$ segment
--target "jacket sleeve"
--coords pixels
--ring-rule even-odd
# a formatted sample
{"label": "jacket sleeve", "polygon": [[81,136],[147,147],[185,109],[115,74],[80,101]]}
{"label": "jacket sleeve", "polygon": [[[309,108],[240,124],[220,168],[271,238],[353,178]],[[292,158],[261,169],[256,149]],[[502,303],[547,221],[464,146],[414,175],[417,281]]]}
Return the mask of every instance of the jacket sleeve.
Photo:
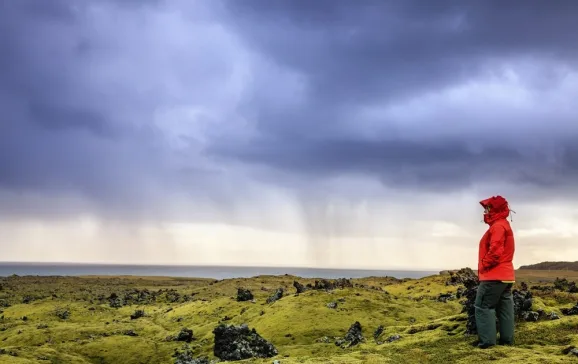
{"label": "jacket sleeve", "polygon": [[497,225],[493,225],[490,230],[490,241],[489,248],[486,254],[482,260],[482,265],[485,270],[489,270],[490,269],[498,264],[502,255],[504,251],[505,240],[506,236],[506,231],[504,227]]}

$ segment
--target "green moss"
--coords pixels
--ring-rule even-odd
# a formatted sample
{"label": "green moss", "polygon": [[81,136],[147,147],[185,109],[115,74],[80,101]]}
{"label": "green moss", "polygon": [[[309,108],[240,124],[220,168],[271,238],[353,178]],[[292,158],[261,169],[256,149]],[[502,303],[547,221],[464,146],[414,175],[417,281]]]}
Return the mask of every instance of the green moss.
{"label": "green moss", "polygon": [[[578,317],[563,317],[559,320],[517,324],[516,346],[480,350],[469,345],[476,338],[464,336],[465,324],[459,301],[438,302],[437,297],[443,293],[455,293],[458,287],[445,285],[446,276],[431,276],[419,280],[373,277],[352,280],[354,287],[329,291],[307,291],[296,296],[293,279],[305,285],[315,281],[291,276],[261,276],[248,279],[235,279],[218,281],[197,279],[118,277],[0,277],[3,288],[1,299],[10,305],[2,308],[4,319],[0,319],[0,363],[170,363],[175,349],[180,349],[182,344],[169,339],[185,327],[193,330],[195,338],[191,345],[196,355],[213,357],[213,330],[218,323],[247,324],[276,346],[282,363],[472,363],[498,362],[555,363],[569,360],[561,351],[569,345],[578,345]],[[572,306],[578,299],[575,294],[557,292],[553,293],[535,291],[534,309],[560,313],[560,308]],[[355,320],[361,323],[366,342],[352,348],[342,350],[332,342],[335,337],[342,337]],[[134,301],[141,290],[148,290],[139,303],[131,302],[118,308],[111,307],[107,299],[113,292],[122,297],[129,293]],[[255,297],[255,302],[237,302],[236,295],[238,287],[250,289]],[[265,301],[278,287],[286,290],[283,298],[269,305]],[[385,327],[378,344],[373,338],[373,332],[380,325]],[[130,315],[141,309],[145,311],[145,316],[131,321]],[[70,312],[70,317],[55,314],[64,307]],[[393,335],[401,335],[401,339],[391,342],[386,339]],[[328,308],[329,302],[337,302],[337,308]],[[271,363],[271,359],[246,362]],[[125,335],[128,330],[134,331],[138,336]]]}

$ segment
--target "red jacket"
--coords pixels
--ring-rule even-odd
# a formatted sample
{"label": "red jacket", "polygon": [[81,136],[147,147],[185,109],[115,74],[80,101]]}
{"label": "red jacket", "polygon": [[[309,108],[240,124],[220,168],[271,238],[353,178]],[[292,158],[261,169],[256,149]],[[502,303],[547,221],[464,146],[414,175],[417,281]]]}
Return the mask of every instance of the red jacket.
{"label": "red jacket", "polygon": [[496,280],[505,281],[515,281],[515,272],[513,264],[513,260],[515,249],[515,244],[513,232],[509,222],[506,219],[510,212],[507,201],[500,196],[496,196],[479,202],[484,208],[489,207],[490,211],[484,215],[484,221],[489,225],[489,229],[485,233],[480,241],[479,247],[478,268],[478,276],[480,281]]}

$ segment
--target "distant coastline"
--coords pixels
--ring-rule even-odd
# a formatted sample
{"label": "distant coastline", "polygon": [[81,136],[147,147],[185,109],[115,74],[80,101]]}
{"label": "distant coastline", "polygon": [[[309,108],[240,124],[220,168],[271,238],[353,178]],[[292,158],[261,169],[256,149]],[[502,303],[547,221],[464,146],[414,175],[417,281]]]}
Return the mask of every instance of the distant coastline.
{"label": "distant coastline", "polygon": [[225,279],[232,278],[249,278],[262,275],[292,275],[305,278],[362,278],[374,276],[387,276],[401,279],[406,278],[417,279],[432,275],[438,274],[440,271],[400,270],[349,269],[313,268],[289,267],[259,267],[237,266],[163,265],[117,264],[88,263],[0,262],[0,276],[18,275],[23,276],[69,276],[108,275],[119,276],[123,275],[138,276],[154,276]]}

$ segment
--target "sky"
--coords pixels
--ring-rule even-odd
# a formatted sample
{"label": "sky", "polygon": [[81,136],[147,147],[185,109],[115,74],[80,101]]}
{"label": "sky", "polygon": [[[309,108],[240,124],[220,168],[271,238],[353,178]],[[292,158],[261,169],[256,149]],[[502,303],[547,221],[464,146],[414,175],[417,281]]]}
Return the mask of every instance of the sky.
{"label": "sky", "polygon": [[438,1],[427,4],[423,1],[187,0],[0,0],[0,261],[231,265],[430,270],[476,267],[478,243],[486,229],[479,201],[494,195],[505,196],[514,212],[512,224],[516,239],[515,267],[547,260],[578,260],[578,145],[578,106],[578,3],[571,1]]}

